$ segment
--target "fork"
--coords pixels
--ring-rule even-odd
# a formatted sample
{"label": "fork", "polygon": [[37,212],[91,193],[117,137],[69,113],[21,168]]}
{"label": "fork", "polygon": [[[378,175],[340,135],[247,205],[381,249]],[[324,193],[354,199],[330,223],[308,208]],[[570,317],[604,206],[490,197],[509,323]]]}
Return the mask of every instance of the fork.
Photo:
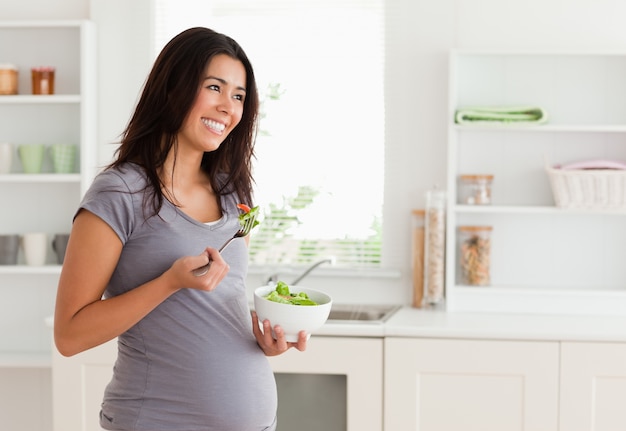
{"label": "fork", "polygon": [[[256,216],[252,216],[246,220],[239,230],[229,239],[224,243],[218,251],[221,253],[233,240],[243,237],[247,236],[255,225]],[[201,267],[195,269],[191,272],[196,276],[202,276],[207,273],[212,262],[210,259],[207,264]]]}

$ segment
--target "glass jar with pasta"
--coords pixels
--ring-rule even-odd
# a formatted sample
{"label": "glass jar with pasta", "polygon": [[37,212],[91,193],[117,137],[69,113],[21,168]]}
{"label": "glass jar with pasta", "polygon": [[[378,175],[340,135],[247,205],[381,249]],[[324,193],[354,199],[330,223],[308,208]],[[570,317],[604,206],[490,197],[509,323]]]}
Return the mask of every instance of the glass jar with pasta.
{"label": "glass jar with pasta", "polygon": [[491,284],[490,273],[491,237],[492,230],[491,226],[458,226],[459,256],[458,260],[459,264],[460,283],[465,285],[476,286],[486,286]]}
{"label": "glass jar with pasta", "polygon": [[445,234],[446,212],[446,195],[444,191],[435,189],[426,192],[425,228],[424,251],[424,295],[423,302],[426,307],[433,307],[441,304],[444,298],[445,278]]}

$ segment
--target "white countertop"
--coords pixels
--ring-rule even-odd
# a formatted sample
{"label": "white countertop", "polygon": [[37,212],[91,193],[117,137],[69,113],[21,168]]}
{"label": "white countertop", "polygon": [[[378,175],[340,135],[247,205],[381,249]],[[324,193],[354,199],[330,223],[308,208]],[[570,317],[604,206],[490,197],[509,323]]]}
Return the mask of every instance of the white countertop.
{"label": "white countertop", "polygon": [[385,324],[385,336],[490,339],[525,340],[582,341],[607,341],[622,342],[626,341],[626,316],[589,316],[530,314],[463,313],[422,310],[405,307],[394,314]]}
{"label": "white countertop", "polygon": [[330,320],[321,328],[313,333],[313,336],[317,335],[332,336],[371,337],[385,337],[385,323],[358,322],[342,323],[334,323]]}
{"label": "white countertop", "polygon": [[395,313],[384,323],[328,323],[314,334],[332,336],[400,337],[433,338],[494,339],[513,340],[574,341],[626,342],[626,316],[585,316],[534,314],[515,314],[452,312],[416,309],[411,307],[403,307]]}

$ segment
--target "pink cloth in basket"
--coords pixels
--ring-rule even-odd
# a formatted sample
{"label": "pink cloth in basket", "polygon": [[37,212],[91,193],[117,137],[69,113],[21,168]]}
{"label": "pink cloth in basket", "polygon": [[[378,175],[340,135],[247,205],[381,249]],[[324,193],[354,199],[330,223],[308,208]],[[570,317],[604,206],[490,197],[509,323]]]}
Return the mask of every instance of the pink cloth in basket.
{"label": "pink cloth in basket", "polygon": [[606,160],[589,160],[591,161],[586,161],[571,163],[563,166],[559,165],[553,166],[557,169],[570,170],[588,170],[605,169],[622,170],[626,170],[626,163],[618,161]]}

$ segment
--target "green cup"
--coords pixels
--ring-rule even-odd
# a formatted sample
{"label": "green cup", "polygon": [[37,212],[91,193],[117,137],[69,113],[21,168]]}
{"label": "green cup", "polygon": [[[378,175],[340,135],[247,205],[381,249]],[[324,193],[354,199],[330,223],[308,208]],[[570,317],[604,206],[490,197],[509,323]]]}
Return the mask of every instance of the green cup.
{"label": "green cup", "polygon": [[50,150],[53,167],[55,173],[72,173],[76,170],[74,169],[77,149],[76,145],[70,144],[55,144],[50,146]]}
{"label": "green cup", "polygon": [[24,173],[32,174],[41,173],[45,149],[45,146],[42,144],[23,144],[19,146],[18,150]]}

